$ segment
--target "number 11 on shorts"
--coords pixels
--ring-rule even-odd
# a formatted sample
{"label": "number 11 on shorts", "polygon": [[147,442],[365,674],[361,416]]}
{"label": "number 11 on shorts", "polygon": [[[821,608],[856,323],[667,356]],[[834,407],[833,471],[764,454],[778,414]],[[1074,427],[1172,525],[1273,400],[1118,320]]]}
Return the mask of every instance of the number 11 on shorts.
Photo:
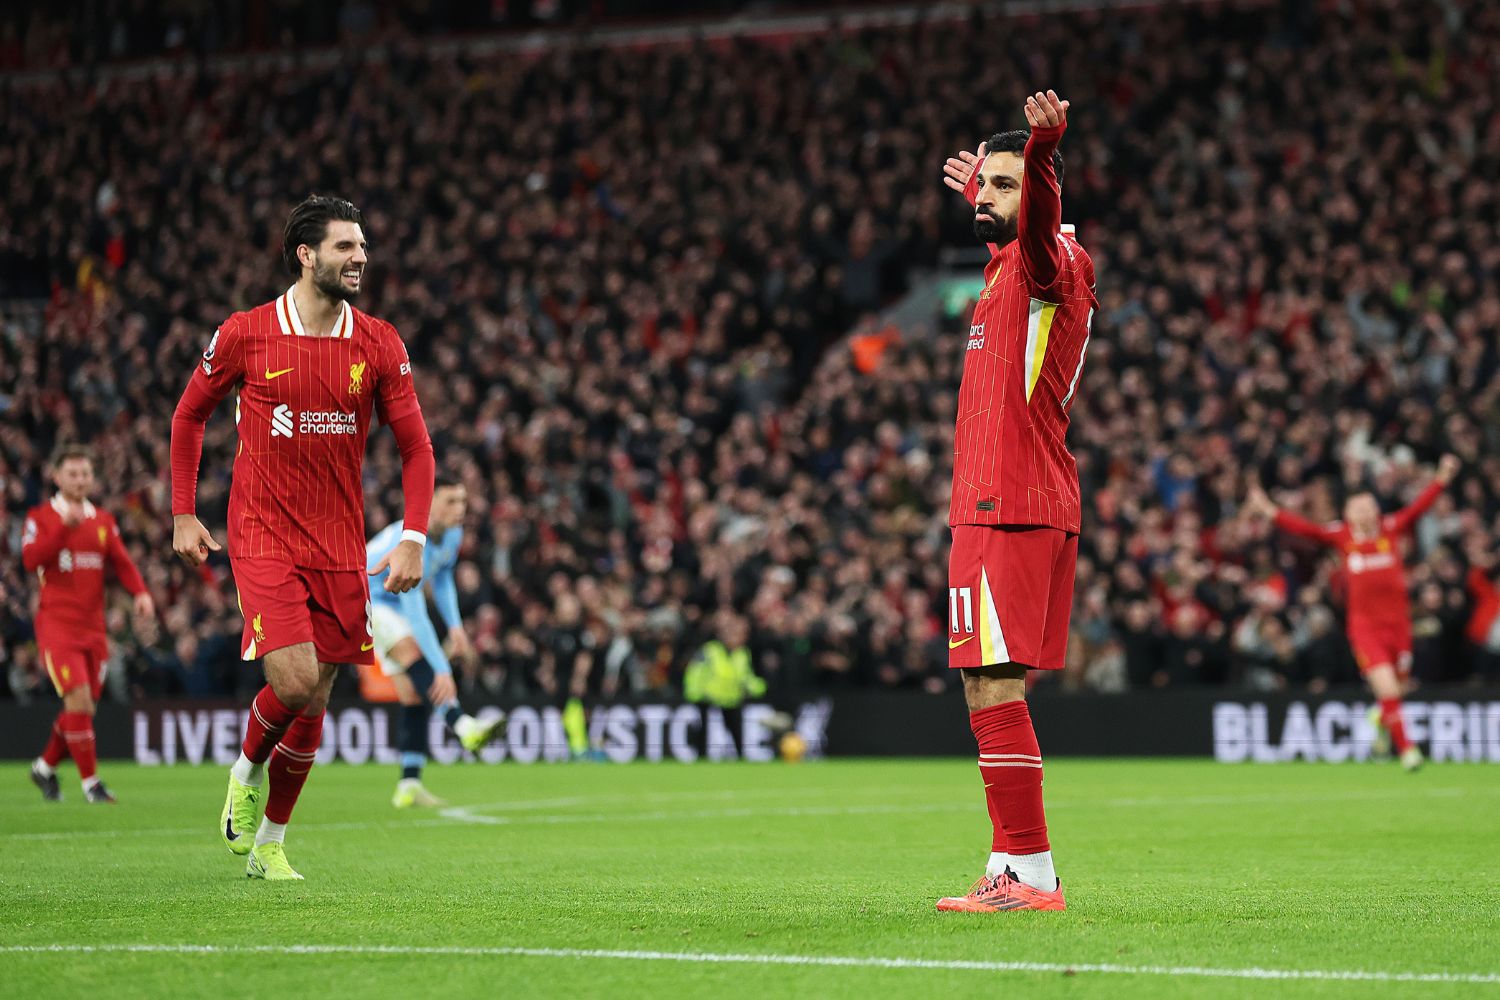
{"label": "number 11 on shorts", "polygon": [[972,588],[949,588],[951,633],[957,634],[960,630],[960,604],[962,608],[962,617],[963,631],[967,633],[974,633],[974,626],[972,600]]}

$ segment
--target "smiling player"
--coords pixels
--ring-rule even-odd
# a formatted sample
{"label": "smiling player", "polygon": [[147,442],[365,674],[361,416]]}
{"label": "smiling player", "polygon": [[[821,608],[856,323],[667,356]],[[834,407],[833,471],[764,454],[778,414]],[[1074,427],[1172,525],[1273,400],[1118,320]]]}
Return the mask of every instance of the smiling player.
{"label": "smiling player", "polygon": [[[401,594],[419,585],[434,482],[434,454],[414,389],[408,354],[393,325],[353,309],[368,260],[361,213],[349,201],[313,195],[293,209],[285,230],[282,259],[297,281],[277,300],[230,317],[212,338],[177,407],[172,426],[174,552],[194,567],[221,548],[195,516],[196,488],[205,424],[220,399],[235,390],[239,442],[229,502],[229,552],[243,619],[242,658],[263,660],[267,682],[252,704],[240,758],[233,768],[219,833],[233,854],[248,855],[247,876],[277,880],[301,878],[284,856],[285,828],[319,747],[326,704],[338,663],[372,663],[374,644],[364,542],[363,456],[372,413],[391,428],[400,448],[405,511],[402,538],[371,573],[386,572],[385,590]],[[261,820],[262,783],[270,779]]]}

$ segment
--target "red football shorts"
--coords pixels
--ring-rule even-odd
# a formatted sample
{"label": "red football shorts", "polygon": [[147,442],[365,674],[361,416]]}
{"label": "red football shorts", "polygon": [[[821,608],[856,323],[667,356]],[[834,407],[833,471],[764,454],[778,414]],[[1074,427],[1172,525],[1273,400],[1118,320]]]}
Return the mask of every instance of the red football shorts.
{"label": "red football shorts", "polygon": [[232,559],[232,568],[244,625],[241,647],[243,660],[254,660],[273,650],[300,643],[312,642],[318,661],[326,663],[372,663],[374,644],[367,576],[363,570],[322,570],[302,568],[281,560],[262,558]]}
{"label": "red football shorts", "polygon": [[80,687],[87,686],[95,703],[99,700],[106,669],[107,644],[105,640],[65,633],[59,634],[51,629],[37,628],[38,650],[43,666],[60,697]]}
{"label": "red football shorts", "polygon": [[1348,636],[1358,667],[1362,674],[1375,667],[1391,665],[1402,679],[1410,675],[1412,662],[1411,637],[1407,629],[1395,628],[1351,627]]}
{"label": "red football shorts", "polygon": [[956,669],[1013,662],[1039,669],[1055,670],[1064,667],[1078,548],[1078,536],[1050,527],[1004,527],[962,525],[953,527],[949,575],[949,667]]}

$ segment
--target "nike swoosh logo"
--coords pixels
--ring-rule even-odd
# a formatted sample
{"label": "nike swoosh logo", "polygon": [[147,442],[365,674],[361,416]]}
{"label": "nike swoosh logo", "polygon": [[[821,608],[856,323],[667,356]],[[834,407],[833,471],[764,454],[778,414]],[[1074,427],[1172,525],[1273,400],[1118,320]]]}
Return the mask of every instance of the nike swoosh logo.
{"label": "nike swoosh logo", "polygon": [[273,372],[267,368],[263,376],[269,381],[273,380],[281,376],[289,373],[293,371],[294,367]]}
{"label": "nike swoosh logo", "polygon": [[232,842],[239,839],[239,835],[233,831],[233,821],[232,816],[225,820],[225,831],[226,839]]}
{"label": "nike swoosh logo", "polygon": [[371,650],[375,647],[373,643],[368,643],[366,644],[362,644],[361,649],[362,652]]}
{"label": "nike swoosh logo", "polygon": [[955,649],[973,640],[976,636],[970,636],[957,642],[950,640],[949,645],[950,650]]}

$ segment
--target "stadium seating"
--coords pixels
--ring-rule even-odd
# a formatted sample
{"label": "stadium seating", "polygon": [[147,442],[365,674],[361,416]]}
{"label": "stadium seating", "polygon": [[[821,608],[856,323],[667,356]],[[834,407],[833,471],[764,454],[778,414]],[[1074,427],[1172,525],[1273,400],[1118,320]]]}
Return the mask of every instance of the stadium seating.
{"label": "stadium seating", "polygon": [[[1252,5],[1208,19],[1193,5],[1026,21],[1025,47],[1003,18],[732,43],[518,55],[439,53],[403,33],[388,60],[300,66],[215,62],[88,83],[50,76],[0,82],[0,369],[0,653],[20,697],[42,686],[28,645],[31,590],[19,567],[20,516],[45,493],[44,460],[54,441],[78,437],[99,446],[102,491],[164,611],[159,629],[135,634],[121,612],[112,618],[133,694],[220,694],[251,683],[234,659],[239,626],[226,565],[191,573],[170,555],[166,436],[177,395],[220,319],[284,289],[276,255],[288,206],[310,191],[343,192],[366,210],[374,264],[362,307],[395,322],[410,346],[441,467],[464,478],[475,500],[459,582],[462,608],[482,655],[465,686],[498,694],[548,694],[584,660],[595,692],[671,688],[720,607],[750,615],[756,664],[777,692],[849,685],[945,690],[946,496],[964,314],[885,332],[873,317],[947,247],[969,244],[966,208],[939,183],[942,157],[1020,119],[1025,91],[1050,84],[1072,100],[1064,210],[1098,263],[1100,307],[1073,421],[1086,513],[1069,669],[1047,683],[1100,690],[1204,684],[1319,687],[1355,678],[1339,628],[1338,582],[1321,556],[1245,523],[1237,510],[1251,477],[1310,517],[1334,519],[1344,491],[1368,486],[1390,507],[1409,499],[1447,449],[1467,467],[1413,538],[1418,677],[1432,683],[1500,676],[1488,631],[1496,606],[1490,572],[1500,519],[1500,61],[1500,5]],[[221,539],[234,428],[227,405],[210,425],[200,509]],[[370,531],[400,513],[398,460],[388,435],[377,435],[367,469]],[[823,81],[808,91],[779,86],[789,78]]]}

